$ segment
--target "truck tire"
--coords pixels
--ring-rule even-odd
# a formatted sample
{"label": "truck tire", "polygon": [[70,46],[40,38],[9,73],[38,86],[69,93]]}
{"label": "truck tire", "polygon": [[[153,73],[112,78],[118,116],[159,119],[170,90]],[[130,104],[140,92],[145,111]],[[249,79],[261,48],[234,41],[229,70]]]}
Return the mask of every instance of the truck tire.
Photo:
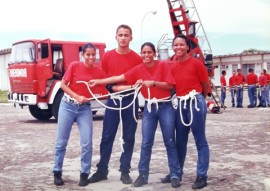
{"label": "truck tire", "polygon": [[49,120],[52,116],[51,110],[49,109],[41,110],[43,109],[38,108],[38,106],[36,105],[29,105],[29,110],[32,116],[37,119],[40,120]]}
{"label": "truck tire", "polygon": [[62,98],[64,94],[63,92],[58,92],[60,93],[57,93],[54,99],[52,106],[51,105],[52,114],[57,121],[58,118],[58,113],[61,101]]}

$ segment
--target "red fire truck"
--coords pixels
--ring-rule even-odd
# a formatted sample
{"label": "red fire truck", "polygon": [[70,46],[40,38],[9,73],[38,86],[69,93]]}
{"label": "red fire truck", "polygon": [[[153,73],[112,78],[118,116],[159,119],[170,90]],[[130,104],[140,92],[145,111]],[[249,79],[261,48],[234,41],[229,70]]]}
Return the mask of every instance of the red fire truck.
{"label": "red fire truck", "polygon": [[[12,46],[11,58],[8,66],[11,91],[8,95],[8,101],[15,104],[14,106],[18,105],[22,107],[27,105],[32,116],[39,120],[48,120],[53,116],[57,119],[60,101],[63,95],[63,92],[60,87],[61,79],[69,64],[73,61],[81,60],[79,59],[82,54],[82,46],[87,42],[57,41],[48,39],[44,40],[36,40],[32,39],[14,43]],[[105,52],[106,45],[103,43],[93,43],[97,48],[97,64],[100,64],[100,61]],[[96,112],[96,108],[100,107],[99,104],[93,101],[92,105],[93,113]],[[95,92],[95,94],[102,95],[108,94],[106,92]]]}

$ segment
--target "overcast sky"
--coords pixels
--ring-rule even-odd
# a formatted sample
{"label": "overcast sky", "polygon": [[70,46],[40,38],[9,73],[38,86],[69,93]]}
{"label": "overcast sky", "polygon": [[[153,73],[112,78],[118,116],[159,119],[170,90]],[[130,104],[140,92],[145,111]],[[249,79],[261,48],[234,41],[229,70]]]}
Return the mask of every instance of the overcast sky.
{"label": "overcast sky", "polygon": [[[116,27],[121,24],[127,24],[131,26],[133,30],[133,40],[130,47],[139,52],[142,37],[142,42],[148,41],[152,42],[156,45],[163,34],[167,34],[172,39],[172,28],[170,22],[167,3],[167,0],[46,0],[7,0],[1,2],[0,15],[1,20],[0,29],[0,49],[10,48],[13,42],[28,39],[43,39],[48,38],[56,40],[72,40],[106,42],[108,50],[116,47],[115,34]],[[260,50],[270,50],[270,0],[194,0],[198,12],[210,44],[214,55],[219,55],[235,53],[240,53],[244,50],[252,48]],[[156,15],[150,14],[149,11],[157,11]]]}

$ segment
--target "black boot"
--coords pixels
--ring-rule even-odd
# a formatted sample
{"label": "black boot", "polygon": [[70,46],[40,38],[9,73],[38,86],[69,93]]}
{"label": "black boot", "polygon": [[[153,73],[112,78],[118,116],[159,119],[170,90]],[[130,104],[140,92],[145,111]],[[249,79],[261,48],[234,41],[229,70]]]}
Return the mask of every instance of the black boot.
{"label": "black boot", "polygon": [[60,171],[56,171],[52,172],[54,173],[54,183],[56,186],[60,186],[64,184],[64,182],[62,178],[62,172]]}
{"label": "black boot", "polygon": [[129,173],[125,172],[122,172],[121,175],[120,180],[121,180],[123,184],[131,184],[132,183],[132,179],[130,178]]}
{"label": "black boot", "polygon": [[207,177],[201,177],[197,176],[196,180],[192,186],[192,189],[199,189],[203,188],[207,186]]}
{"label": "black boot", "polygon": [[135,182],[134,183],[134,187],[140,187],[146,184],[148,184],[148,181],[144,179],[146,178],[142,175],[139,175]]}
{"label": "black boot", "polygon": [[107,180],[108,178],[107,179],[107,174],[104,173],[98,170],[88,179],[89,184],[90,183],[93,183],[98,182],[103,180]]}
{"label": "black boot", "polygon": [[171,183],[171,178],[169,174],[167,175],[163,178],[159,179],[161,180],[161,183]]}
{"label": "black boot", "polygon": [[88,183],[88,178],[89,174],[85,173],[81,173],[80,176],[79,186],[87,186],[89,182]]}

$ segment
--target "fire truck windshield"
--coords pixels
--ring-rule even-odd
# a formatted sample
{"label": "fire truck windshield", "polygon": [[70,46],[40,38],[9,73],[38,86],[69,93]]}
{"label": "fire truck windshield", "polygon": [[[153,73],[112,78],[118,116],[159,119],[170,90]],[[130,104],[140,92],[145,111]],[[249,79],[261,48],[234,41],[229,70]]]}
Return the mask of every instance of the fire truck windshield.
{"label": "fire truck windshield", "polygon": [[34,62],[35,58],[35,47],[33,42],[24,42],[22,43],[16,44],[12,46],[12,50],[11,54],[10,63],[8,64],[12,64],[24,62]]}

